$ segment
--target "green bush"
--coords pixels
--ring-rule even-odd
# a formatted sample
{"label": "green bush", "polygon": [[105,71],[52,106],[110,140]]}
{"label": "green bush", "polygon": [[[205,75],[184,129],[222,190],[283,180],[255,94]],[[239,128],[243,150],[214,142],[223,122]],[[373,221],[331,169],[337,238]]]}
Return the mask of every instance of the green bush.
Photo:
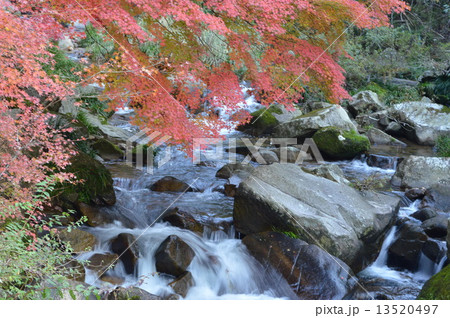
{"label": "green bush", "polygon": [[450,157],[450,136],[439,136],[436,141],[436,146],[435,146],[437,154],[442,157]]}
{"label": "green bush", "polygon": [[[41,203],[50,200],[50,193],[53,189],[54,183],[49,179],[38,184],[32,202],[16,203],[17,207],[24,211],[23,218],[5,219],[3,213],[6,208],[0,198],[0,221],[0,276],[0,299],[47,299],[62,298],[65,293],[74,294],[74,287],[77,292],[81,292],[87,296],[91,294],[93,288],[86,288],[81,284],[74,286],[74,282],[69,279],[80,274],[75,269],[66,265],[72,258],[70,246],[57,241],[54,236],[49,233],[50,228],[61,225],[58,216],[42,218],[39,215]],[[72,224],[73,227],[80,224]]]}
{"label": "green bush", "polygon": [[50,75],[58,75],[64,81],[72,81],[76,82],[80,81],[80,77],[75,73],[83,70],[83,66],[79,63],[68,58],[64,52],[60,50],[55,46],[48,48],[49,53],[53,54],[54,64],[52,65],[49,64],[43,65],[43,68],[46,73]]}

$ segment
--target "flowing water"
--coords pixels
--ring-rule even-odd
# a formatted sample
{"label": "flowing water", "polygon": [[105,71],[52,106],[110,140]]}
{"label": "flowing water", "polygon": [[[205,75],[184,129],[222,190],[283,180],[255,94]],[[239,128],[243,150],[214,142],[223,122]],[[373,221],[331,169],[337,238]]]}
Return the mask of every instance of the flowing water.
{"label": "flowing water", "polygon": [[[175,279],[168,275],[157,273],[154,254],[159,245],[170,235],[176,235],[190,246],[195,252],[195,257],[187,269],[192,274],[194,285],[188,291],[185,299],[296,299],[292,289],[280,274],[262,266],[250,256],[244,245],[235,236],[232,223],[233,199],[219,192],[227,182],[237,184],[240,180],[225,180],[216,178],[214,173],[227,162],[227,158],[216,152],[214,148],[206,149],[203,153],[208,160],[196,165],[182,152],[174,148],[165,148],[164,155],[170,154],[171,160],[149,174],[144,171],[127,166],[123,161],[106,163],[114,178],[117,202],[114,206],[104,208],[117,221],[106,226],[86,229],[97,237],[99,242],[94,251],[80,255],[80,259],[87,259],[95,253],[111,252],[111,240],[123,233],[128,233],[137,238],[136,245],[139,251],[139,257],[136,272],[132,275],[126,273],[124,265],[120,262],[106,273],[122,279],[121,286],[137,286],[153,294],[167,298],[175,291],[168,284]],[[388,250],[396,238],[398,227],[394,226],[387,234],[376,262],[357,275],[362,284],[370,280],[380,280],[385,292],[399,299],[411,299],[415,298],[423,283],[443,266],[445,256],[437,265],[422,254],[418,271],[414,273],[392,269],[387,266]],[[341,167],[346,177],[352,181],[362,180],[374,175],[378,178],[388,180],[394,174],[398,160],[405,150],[386,147],[369,156],[349,161],[332,162]],[[175,227],[167,223],[155,222],[162,213],[176,207],[190,214],[199,221],[208,225],[202,235]],[[176,177],[192,186],[197,191],[181,194],[149,191],[149,185],[166,176]],[[408,218],[418,207],[418,201],[412,203],[400,193],[394,191],[404,203],[399,216]],[[96,272],[87,270],[86,282],[99,287],[111,289],[117,286],[99,280]],[[261,106],[248,96],[246,108],[256,109]],[[243,136],[231,130],[223,132],[236,137]],[[418,152],[428,154],[427,149],[419,148]],[[119,114],[128,114],[130,110],[122,109]],[[237,155],[238,162],[245,156]]]}

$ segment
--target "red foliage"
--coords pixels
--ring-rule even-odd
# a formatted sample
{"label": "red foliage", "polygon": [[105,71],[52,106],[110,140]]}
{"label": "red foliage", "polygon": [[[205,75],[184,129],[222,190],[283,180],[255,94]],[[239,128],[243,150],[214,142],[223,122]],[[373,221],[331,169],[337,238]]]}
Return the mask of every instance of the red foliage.
{"label": "red foliage", "polygon": [[[90,22],[105,32],[107,41],[113,39],[118,52],[103,65],[93,67],[85,82],[100,82],[106,87],[105,94],[115,108],[127,103],[136,108],[138,124],[171,136],[175,143],[190,143],[193,137],[218,137],[218,130],[228,125],[216,116],[217,108],[224,108],[228,113],[239,112],[239,104],[243,99],[235,72],[245,65],[246,75],[259,99],[266,105],[276,101],[288,105],[299,100],[307,87],[320,88],[331,102],[336,102],[348,96],[343,88],[344,80],[343,71],[335,61],[342,52],[345,28],[353,24],[362,28],[371,28],[388,24],[388,14],[405,10],[408,6],[400,0],[208,0],[200,1],[182,0],[0,0],[0,133],[1,149],[0,180],[3,188],[6,180],[19,187],[25,183],[36,182],[43,179],[51,162],[57,169],[68,163],[64,140],[46,124],[49,116],[45,111],[42,100],[58,98],[70,93],[70,89],[55,76],[50,77],[42,70],[41,63],[50,63],[51,59],[46,50],[52,40],[72,31],[61,23]],[[159,52],[150,58],[139,49],[139,45],[148,41],[158,44]],[[205,41],[205,32],[223,44],[226,57]],[[26,151],[39,151],[33,157],[27,156]],[[239,113],[239,120],[246,121],[246,117]],[[30,194],[24,189],[22,193],[25,197]]]}

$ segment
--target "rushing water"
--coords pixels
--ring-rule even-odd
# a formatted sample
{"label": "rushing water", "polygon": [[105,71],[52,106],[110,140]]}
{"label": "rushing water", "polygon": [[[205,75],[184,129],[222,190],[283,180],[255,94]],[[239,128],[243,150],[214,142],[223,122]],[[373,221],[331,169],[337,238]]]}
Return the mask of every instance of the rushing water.
{"label": "rushing water", "polygon": [[[295,299],[296,295],[282,276],[273,270],[261,266],[248,252],[240,240],[236,239],[232,225],[233,199],[219,192],[226,183],[239,184],[240,180],[223,180],[215,177],[217,170],[228,162],[228,158],[214,148],[204,149],[203,154],[207,160],[195,165],[183,152],[173,148],[164,148],[159,157],[168,155],[172,159],[150,173],[127,166],[124,162],[106,163],[114,178],[117,202],[114,206],[103,208],[117,221],[106,226],[86,229],[97,237],[99,242],[94,251],[80,255],[80,259],[87,259],[95,253],[111,253],[111,240],[123,233],[130,233],[137,239],[136,244],[139,254],[136,272],[132,275],[126,273],[124,265],[120,261],[106,274],[122,279],[121,286],[137,286],[153,294],[166,298],[175,293],[169,283],[175,279],[168,275],[157,273],[154,254],[161,243],[170,235],[176,235],[194,250],[195,256],[187,270],[192,274],[194,285],[188,291],[185,299]],[[442,268],[445,257],[437,265],[422,254],[418,271],[414,273],[392,269],[387,266],[388,250],[396,238],[398,227],[394,225],[387,234],[376,261],[357,275],[362,285],[375,281],[389,297],[400,299],[412,299],[416,297],[423,283]],[[333,162],[341,167],[346,177],[352,181],[360,181],[372,176],[378,179],[389,180],[395,172],[398,159],[406,150],[402,148],[385,147],[367,157],[357,158],[351,161],[343,161]],[[167,223],[155,222],[162,213],[176,207],[190,214],[199,221],[208,225],[202,235],[175,227]],[[165,176],[172,176],[189,184],[196,191],[183,193],[154,192],[148,189],[151,184]],[[410,216],[418,209],[419,201],[411,202],[400,192],[392,192],[402,198],[403,207],[399,211],[399,218],[408,218],[415,222]],[[115,286],[100,280],[95,272],[87,270],[86,282],[102,288],[114,288]],[[261,106],[248,96],[246,102],[242,107],[254,110]],[[236,137],[243,135],[229,130],[223,133]],[[128,114],[130,110],[124,109],[118,113]],[[418,152],[427,153],[428,149],[420,148]],[[122,128],[129,128],[126,123],[121,122]],[[238,162],[245,156],[237,155]],[[442,248],[445,249],[444,243],[440,242]],[[371,292],[364,288],[364,293]]]}

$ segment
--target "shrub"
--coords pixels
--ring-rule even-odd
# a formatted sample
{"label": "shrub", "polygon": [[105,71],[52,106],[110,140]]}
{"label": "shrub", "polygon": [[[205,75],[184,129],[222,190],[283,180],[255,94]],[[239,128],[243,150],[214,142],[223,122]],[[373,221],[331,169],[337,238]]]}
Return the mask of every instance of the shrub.
{"label": "shrub", "polygon": [[437,154],[442,157],[450,157],[450,136],[439,136],[436,141],[436,146],[435,146]]}

